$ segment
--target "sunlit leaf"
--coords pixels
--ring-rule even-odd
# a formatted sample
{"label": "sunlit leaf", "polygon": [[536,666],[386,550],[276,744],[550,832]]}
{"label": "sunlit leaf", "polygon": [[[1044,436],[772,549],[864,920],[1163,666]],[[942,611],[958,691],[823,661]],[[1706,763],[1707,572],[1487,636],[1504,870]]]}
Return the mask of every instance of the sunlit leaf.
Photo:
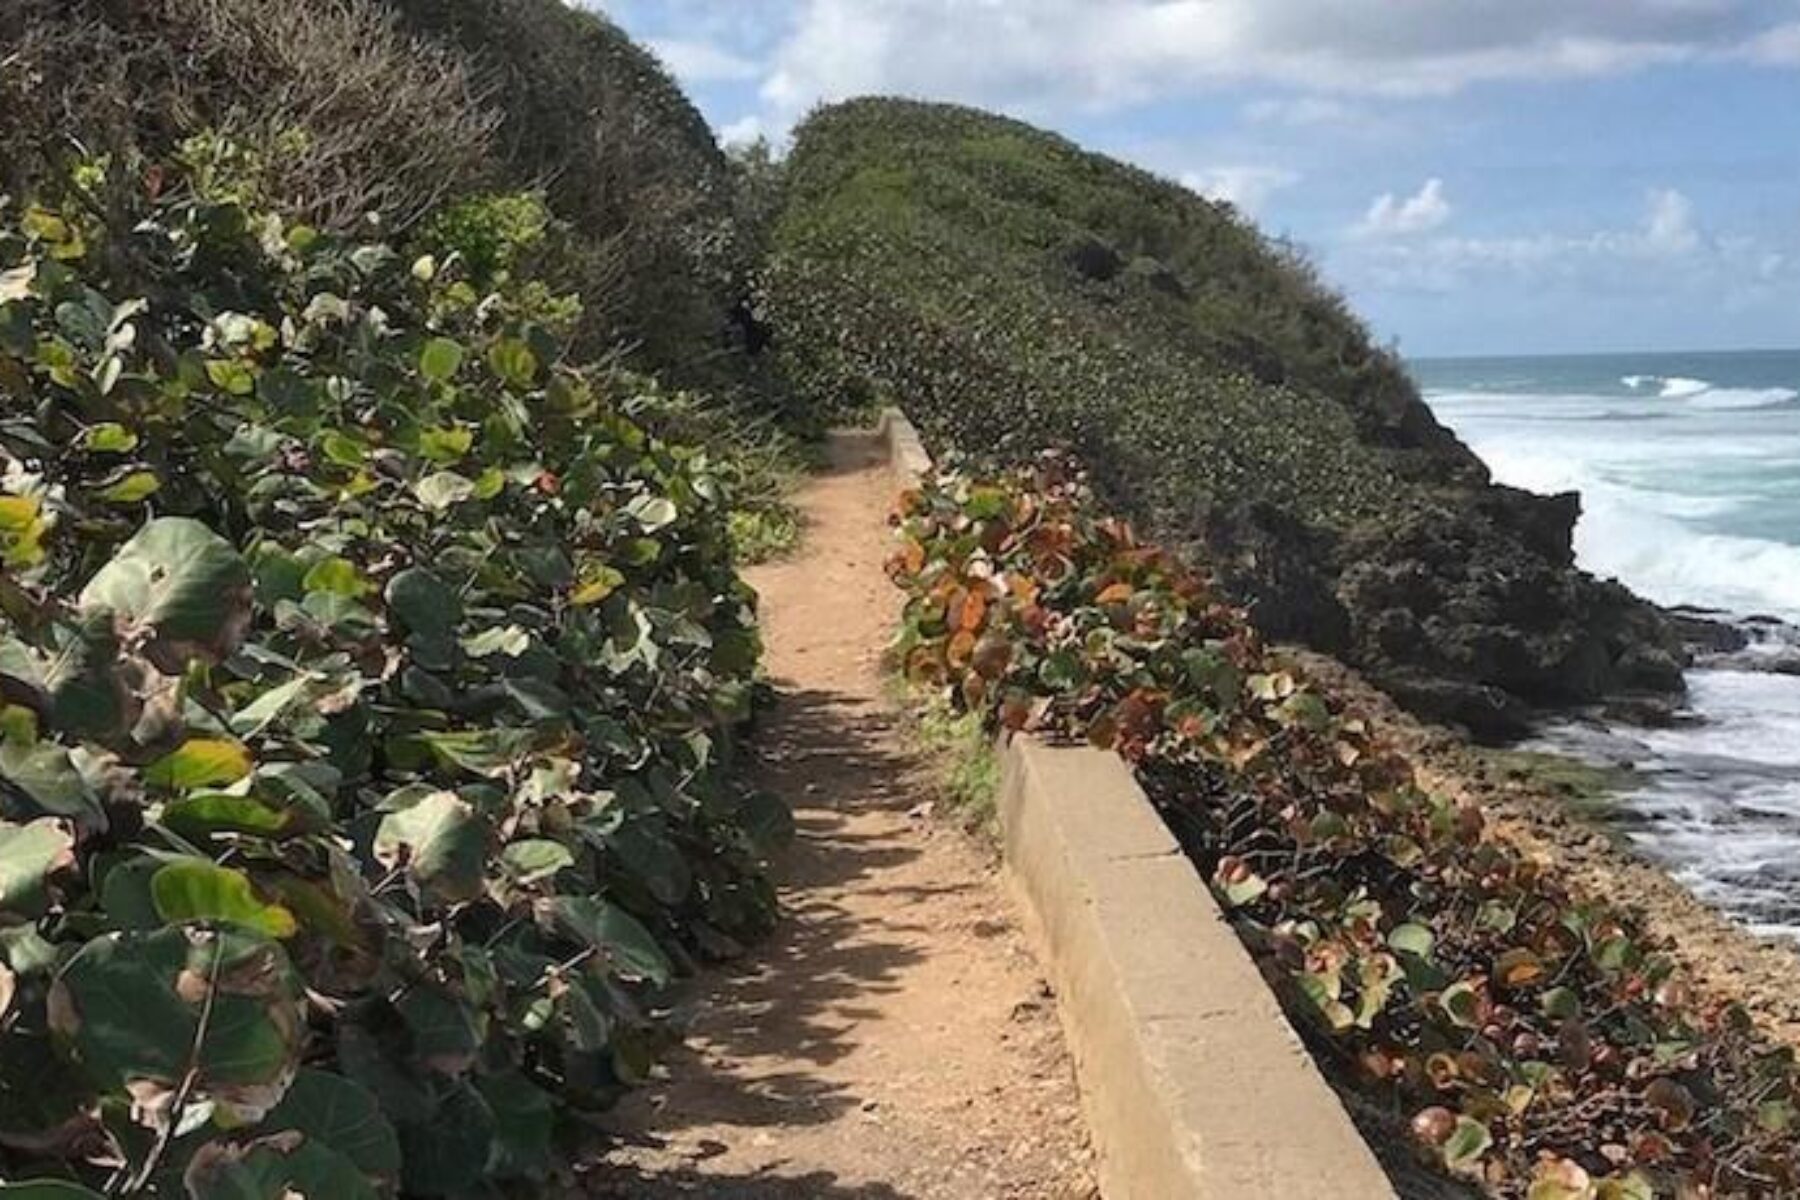
{"label": "sunlit leaf", "polygon": [[298,927],[293,914],[281,906],[261,901],[255,894],[250,879],[241,872],[201,860],[182,860],[162,866],[151,879],[152,896],[160,917],[172,923],[195,921],[230,924],[280,940],[294,935]]}
{"label": "sunlit leaf", "polygon": [[437,902],[452,903],[474,899],[482,890],[487,829],[469,804],[453,792],[435,792],[406,808],[383,817],[373,844],[375,858],[388,868],[404,868]]}
{"label": "sunlit leaf", "polygon": [[446,338],[433,338],[426,342],[420,354],[419,369],[422,376],[432,383],[445,383],[456,374],[462,363],[464,352],[461,344]]}
{"label": "sunlit leaf", "polygon": [[247,776],[253,768],[253,760],[243,744],[234,740],[218,738],[193,738],[145,769],[145,780],[153,786],[179,791],[227,785]]}

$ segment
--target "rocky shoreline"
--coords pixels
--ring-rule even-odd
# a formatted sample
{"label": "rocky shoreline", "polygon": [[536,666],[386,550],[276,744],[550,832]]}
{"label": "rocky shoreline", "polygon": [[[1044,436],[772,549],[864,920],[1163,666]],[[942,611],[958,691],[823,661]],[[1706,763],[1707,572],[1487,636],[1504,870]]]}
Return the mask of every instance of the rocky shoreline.
{"label": "rocky shoreline", "polygon": [[1433,415],[1410,380],[1374,372],[1378,382],[1343,403],[1356,418],[1360,437],[1409,495],[1398,516],[1344,531],[1305,522],[1273,504],[1253,503],[1208,514],[1203,526],[1202,551],[1228,589],[1250,601],[1258,625],[1273,639],[1298,641],[1354,665],[1419,717],[1464,727],[1479,741],[1500,743],[1528,736],[1544,711],[1607,704],[1627,719],[1654,721],[1680,709],[1685,673],[1699,650],[1732,639],[1733,630],[1704,613],[1663,610],[1613,580],[1598,579],[1575,564],[1574,531],[1583,510],[1579,493],[1542,496],[1494,482],[1486,465]]}
{"label": "rocky shoreline", "polygon": [[1609,806],[1595,805],[1583,786],[1514,766],[1457,732],[1418,719],[1360,673],[1327,656],[1294,647],[1289,652],[1304,671],[1373,719],[1420,764],[1426,786],[1479,803],[1495,831],[1526,853],[1548,863],[1587,893],[1609,897],[1636,910],[1702,991],[1721,1001],[1742,1003],[1768,1035],[1800,1050],[1800,993],[1793,985],[1800,976],[1800,941],[1762,936],[1700,899],[1661,866],[1640,856],[1609,822]]}

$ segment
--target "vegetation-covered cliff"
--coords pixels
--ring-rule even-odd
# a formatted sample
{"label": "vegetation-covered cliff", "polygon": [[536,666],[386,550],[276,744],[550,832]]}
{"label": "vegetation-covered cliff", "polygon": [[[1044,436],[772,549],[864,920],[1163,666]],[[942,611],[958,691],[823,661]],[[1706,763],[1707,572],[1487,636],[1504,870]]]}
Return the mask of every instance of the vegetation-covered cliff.
{"label": "vegetation-covered cliff", "polygon": [[1493,734],[1518,730],[1528,705],[1592,701],[1616,692],[1679,690],[1679,643],[1657,612],[1615,584],[1599,582],[1572,566],[1576,497],[1541,498],[1492,484],[1484,465],[1433,418],[1402,369],[1291,250],[1266,238],[1231,208],[1008,119],[959,108],[865,99],[818,112],[800,129],[787,173],[788,202],[775,230],[764,305],[790,372],[816,405],[901,400],[940,448],[1016,461],[1052,443],[1075,447],[1112,501],[1173,542],[1199,549],[1272,637],[1301,639],[1366,667],[1413,706]]}

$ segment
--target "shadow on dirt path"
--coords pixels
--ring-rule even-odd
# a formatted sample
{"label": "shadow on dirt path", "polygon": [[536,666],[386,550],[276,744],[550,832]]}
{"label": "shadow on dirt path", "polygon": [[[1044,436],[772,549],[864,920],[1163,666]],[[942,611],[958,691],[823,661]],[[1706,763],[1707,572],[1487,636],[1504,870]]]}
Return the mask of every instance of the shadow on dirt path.
{"label": "shadow on dirt path", "polygon": [[931,783],[883,694],[879,658],[896,616],[896,598],[884,575],[887,508],[898,487],[871,443],[846,440],[801,497],[810,524],[801,554],[750,573],[761,594],[769,665],[781,698],[761,734],[764,780],[793,804],[800,836],[779,869],[786,917],[778,934],[741,963],[705,978],[692,1042],[671,1062],[669,1079],[628,1100],[610,1122],[622,1146],[586,1183],[587,1195],[734,1200],[1075,1200],[1093,1196],[1086,1137],[1053,1003],[985,849],[930,817]]}

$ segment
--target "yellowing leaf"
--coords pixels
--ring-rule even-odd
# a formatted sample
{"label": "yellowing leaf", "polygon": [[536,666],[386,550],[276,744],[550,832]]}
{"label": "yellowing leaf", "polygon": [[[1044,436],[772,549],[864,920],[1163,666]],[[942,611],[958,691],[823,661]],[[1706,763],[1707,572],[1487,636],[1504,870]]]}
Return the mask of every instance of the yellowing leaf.
{"label": "yellowing leaf", "polygon": [[139,443],[138,435],[117,422],[103,422],[90,427],[83,432],[80,442],[82,448],[90,452],[114,454],[132,452]]}
{"label": "yellowing leaf", "polygon": [[355,599],[374,590],[374,586],[362,576],[355,564],[341,557],[333,556],[321,560],[308,570],[302,580],[302,585],[307,592],[322,591]]}
{"label": "yellowing leaf", "polygon": [[116,504],[133,504],[141,502],[160,489],[160,481],[154,472],[146,470],[132,472],[96,493],[99,499]]}
{"label": "yellowing leaf", "polygon": [[462,363],[464,352],[460,344],[447,338],[434,338],[427,342],[421,352],[419,366],[421,375],[429,381],[436,383],[446,382],[454,376]]}
{"label": "yellowing leaf", "polygon": [[248,876],[239,871],[202,860],[189,859],[168,864],[156,872],[151,881],[151,895],[159,916],[172,923],[203,921],[236,925],[280,940],[293,936],[299,928],[293,913],[280,905],[267,903],[257,897]]}
{"label": "yellowing leaf", "polygon": [[624,575],[612,567],[602,566],[591,570],[584,575],[582,581],[570,596],[570,602],[578,606],[590,606],[602,602],[626,581]]}
{"label": "yellowing leaf", "polygon": [[0,532],[16,533],[28,530],[36,521],[41,511],[41,501],[35,497],[5,495],[0,497]]}
{"label": "yellowing leaf", "polygon": [[474,481],[474,498],[483,501],[490,500],[501,494],[506,485],[506,474],[498,468],[488,467]]}
{"label": "yellowing leaf", "polygon": [[446,464],[455,462],[465,456],[473,446],[473,434],[469,429],[460,427],[425,429],[420,435],[420,453],[433,462]]}
{"label": "yellowing leaf", "polygon": [[206,376],[215,388],[234,396],[249,396],[255,391],[255,374],[247,365],[235,360],[208,360],[205,365]]}
{"label": "yellowing leaf", "polygon": [[181,747],[149,766],[144,775],[146,782],[157,787],[184,791],[202,787],[218,787],[228,785],[249,775],[253,767],[253,761],[247,749],[236,740],[219,738],[195,738],[187,741]]}

